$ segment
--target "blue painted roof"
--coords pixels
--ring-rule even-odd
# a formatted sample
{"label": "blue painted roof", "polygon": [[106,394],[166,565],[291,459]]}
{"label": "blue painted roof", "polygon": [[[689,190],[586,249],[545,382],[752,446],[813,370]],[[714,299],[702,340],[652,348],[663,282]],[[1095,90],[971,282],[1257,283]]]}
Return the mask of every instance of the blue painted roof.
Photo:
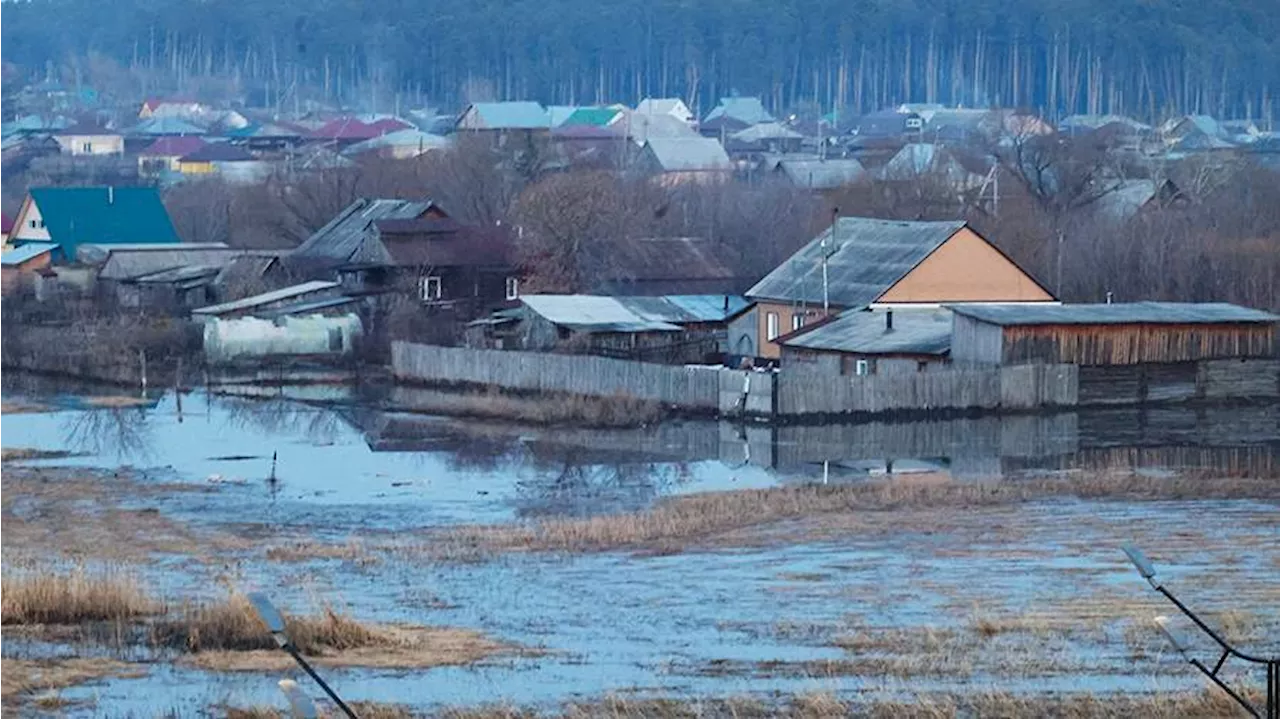
{"label": "blue painted roof", "polygon": [[58,248],[57,243],[30,242],[0,255],[0,265],[7,266],[17,266],[46,252],[50,252]]}

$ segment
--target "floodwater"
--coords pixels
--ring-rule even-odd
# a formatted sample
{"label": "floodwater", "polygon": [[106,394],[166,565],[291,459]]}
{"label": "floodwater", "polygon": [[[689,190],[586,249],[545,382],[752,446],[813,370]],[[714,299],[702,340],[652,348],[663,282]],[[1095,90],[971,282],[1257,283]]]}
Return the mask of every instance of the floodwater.
{"label": "floodwater", "polygon": [[[1017,547],[979,526],[907,528],[892,537],[641,556],[615,552],[575,556],[513,555],[475,563],[443,563],[399,555],[368,564],[336,559],[283,563],[246,556],[226,559],[241,587],[268,589],[285,608],[306,609],[317,595],[334,601],[361,619],[469,627],[544,652],[541,656],[499,657],[474,666],[416,670],[326,671],[344,697],[425,705],[499,703],[546,706],[608,694],[703,695],[814,691],[901,691],[919,680],[813,673],[803,663],[848,657],[829,638],[857,627],[964,627],[974,611],[1024,611],[1145,590],[1109,543],[1128,532],[1159,538],[1184,527],[1215,527],[1214,540],[1237,547],[1226,570],[1214,549],[1190,547],[1166,570],[1173,580],[1212,576],[1216,590],[1240,577],[1274,577],[1280,536],[1271,504],[1236,500],[1145,503],[1042,502],[1018,511]],[[1280,407],[1265,406],[1082,413],[908,423],[783,427],[683,421],[640,430],[547,429],[396,413],[357,396],[331,397],[311,388],[305,400],[162,392],[137,407],[99,409],[89,397],[104,391],[5,373],[4,399],[43,403],[54,411],[0,416],[0,445],[80,452],[47,464],[110,468],[128,464],[154,477],[215,488],[161,502],[161,511],[194,524],[277,527],[337,541],[456,524],[637,510],[670,495],[802,482],[849,482],[886,474],[934,472],[962,480],[1132,468],[1155,474],[1201,469],[1256,477],[1280,475]],[[214,705],[282,705],[273,677],[258,673],[213,673],[156,661],[142,678],[97,681],[60,692],[73,716],[198,715]],[[1201,686],[1173,657],[1154,652],[1136,660],[1114,627],[1044,650],[1076,656],[1074,671],[1009,678],[980,667],[963,677],[929,679],[935,690],[1148,691]],[[170,598],[217,594],[207,574],[171,561],[143,569]],[[72,651],[5,639],[5,657]],[[776,661],[799,669],[767,673],[716,669]],[[1259,532],[1275,532],[1271,550],[1254,551]],[[1215,602],[1207,589],[1195,599]]]}

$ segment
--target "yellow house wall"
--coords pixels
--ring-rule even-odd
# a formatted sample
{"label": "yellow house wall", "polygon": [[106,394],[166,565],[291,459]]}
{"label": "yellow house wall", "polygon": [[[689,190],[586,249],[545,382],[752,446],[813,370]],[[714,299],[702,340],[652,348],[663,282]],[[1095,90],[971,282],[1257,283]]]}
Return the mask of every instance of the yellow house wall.
{"label": "yellow house wall", "polygon": [[[823,315],[822,307],[809,306],[804,308],[797,305],[769,302],[758,302],[757,307],[757,332],[759,356],[772,359],[781,358],[781,347],[775,342],[768,340],[768,317],[770,313],[778,315],[778,337],[793,332],[793,318],[798,315],[804,315],[804,325],[807,326],[819,320]],[[839,308],[832,307],[830,311],[837,314]]]}
{"label": "yellow house wall", "polygon": [[970,229],[965,226],[914,269],[877,299],[876,303],[903,303],[1051,301],[1055,299],[1012,262]]}

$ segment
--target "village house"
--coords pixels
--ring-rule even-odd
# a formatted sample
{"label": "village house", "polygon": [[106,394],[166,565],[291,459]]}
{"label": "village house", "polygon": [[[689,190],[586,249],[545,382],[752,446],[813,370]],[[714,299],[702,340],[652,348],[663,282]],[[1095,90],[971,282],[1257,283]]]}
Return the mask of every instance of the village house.
{"label": "village house", "polygon": [[803,135],[777,122],[767,122],[752,126],[729,135],[724,142],[725,151],[733,158],[759,159],[765,153],[777,153],[798,152],[804,139]]}
{"label": "village house", "polygon": [[1056,302],[1054,296],[1002,252],[962,221],[919,222],[843,217],[744,293],[755,305],[733,321],[730,327],[731,353],[774,360],[782,357],[777,338],[838,312],[852,308],[895,309],[930,309],[942,304],[960,302]]}
{"label": "village house", "polygon": [[123,308],[146,309],[162,313],[175,312],[206,305],[216,299],[213,283],[220,270],[237,257],[250,251],[230,248],[224,243],[178,243],[166,244],[84,245],[79,252],[81,261],[97,265],[96,281],[98,296]]}
{"label": "village house", "polygon": [[527,101],[489,102],[471,104],[458,119],[456,126],[456,132],[487,133],[493,136],[495,143],[503,144],[513,135],[529,136],[548,133],[552,126],[552,119],[546,108],[537,102]]}
{"label": "village house", "polygon": [[467,334],[468,344],[474,347],[572,352],[677,364],[693,362],[720,362],[726,345],[726,320],[747,305],[741,296],[719,295],[640,297],[581,295],[528,295],[522,298],[518,307],[497,312],[493,316],[470,323]]}
{"label": "village house", "polygon": [[343,116],[328,121],[311,131],[310,138],[330,143],[339,147],[345,147],[400,131],[415,129],[412,123],[393,116]]}
{"label": "village house", "polygon": [[364,292],[393,292],[414,297],[424,305],[451,310],[464,318],[519,297],[519,274],[514,264],[514,248],[504,228],[472,226],[457,222],[431,201],[411,201],[391,199],[360,199],[352,204],[291,253],[286,263],[311,276],[339,279],[346,290]]}
{"label": "village house", "polygon": [[729,249],[722,244],[698,237],[650,237],[631,239],[616,246],[604,267],[598,269],[589,280],[593,292],[609,295],[661,296],[666,295],[712,295],[739,294],[745,283],[734,270],[729,258]]}
{"label": "village house", "polygon": [[691,127],[696,124],[696,117],[684,101],[678,98],[646,98],[636,105],[634,114],[646,118],[652,118],[664,116],[669,117],[687,126]]}
{"label": "village house", "polygon": [[723,138],[758,124],[775,122],[775,118],[766,110],[759,97],[726,97],[720,99],[719,104],[705,116],[699,126],[699,132],[705,136]]}
{"label": "village house", "polygon": [[178,170],[182,175],[193,176],[201,176],[215,174],[228,182],[250,184],[264,179],[270,171],[269,164],[260,160],[243,148],[226,142],[209,143],[182,157],[177,162]]}
{"label": "village house", "polygon": [[32,242],[18,248],[4,251],[0,256],[0,290],[5,295],[13,294],[30,285],[35,290],[38,277],[49,270],[56,244]]}
{"label": "village house", "polygon": [[691,182],[721,182],[730,178],[734,167],[723,147],[716,139],[706,137],[676,138],[655,137],[648,140],[640,150],[636,166],[641,171],[658,175],[661,183],[669,185]]}
{"label": "village house", "polygon": [[771,171],[789,182],[796,187],[812,190],[828,190],[852,184],[864,178],[867,171],[859,160],[852,158],[808,158],[794,159],[784,156],[774,162]]}
{"label": "village house", "polygon": [[138,153],[138,161],[139,175],[145,177],[157,177],[168,172],[179,172],[179,159],[201,149],[208,143],[200,136],[165,136],[157,139]]}
{"label": "village house", "polygon": [[398,160],[415,158],[432,151],[446,148],[450,144],[446,138],[416,129],[398,130],[353,144],[342,150],[342,154],[352,157],[365,156],[375,156],[381,158]]}
{"label": "village house", "polygon": [[149,98],[142,103],[137,116],[143,120],[166,117],[187,118],[197,117],[207,112],[209,108],[204,104],[192,99],[172,98]]}
{"label": "village house", "polygon": [[866,114],[857,120],[853,128],[853,134],[861,138],[876,138],[899,139],[912,134],[918,137],[923,131],[924,121],[920,115],[914,112],[900,112],[896,110],[884,110]]}
{"label": "village house", "polygon": [[176,117],[165,116],[150,118],[125,131],[126,142],[148,143],[159,137],[170,136],[199,136],[208,134],[207,129]]}
{"label": "village house", "polygon": [[81,244],[164,243],[178,243],[179,238],[157,191],[152,187],[32,187],[19,208],[10,242],[19,246],[32,242],[51,243],[59,245],[54,255],[55,262],[75,262],[77,249]]}
{"label": "village house", "polygon": [[58,131],[53,135],[63,154],[74,156],[112,156],[124,154],[124,138],[121,134],[98,126],[81,123]]}
{"label": "village house", "polygon": [[797,368],[823,375],[869,375],[911,373],[944,367],[947,363],[952,329],[951,312],[943,308],[875,311],[855,308],[779,337],[782,363],[789,370]]}

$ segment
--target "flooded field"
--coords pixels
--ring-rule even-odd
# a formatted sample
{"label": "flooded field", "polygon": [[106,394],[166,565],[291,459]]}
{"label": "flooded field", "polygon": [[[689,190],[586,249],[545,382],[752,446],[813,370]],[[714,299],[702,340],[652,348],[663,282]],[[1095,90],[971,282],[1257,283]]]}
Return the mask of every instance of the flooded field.
{"label": "flooded field", "polygon": [[[930,423],[779,427],[691,421],[623,431],[488,424],[390,411],[381,399],[305,389],[295,399],[167,392],[143,397],[6,375],[3,396],[4,708],[62,716],[227,716],[233,708],[286,708],[275,681],[297,673],[260,628],[239,620],[239,593],[265,590],[312,639],[321,669],[346,699],[399,704],[421,713],[497,705],[555,714],[571,703],[752,701],[782,711],[803,697],[822,697],[856,715],[1044,715],[1052,702],[1083,702],[1074,716],[1232,714],[1151,627],[1150,616],[1171,612],[1125,562],[1119,544],[1133,540],[1147,549],[1172,587],[1255,653],[1280,653],[1280,407],[1187,408],[954,420]],[[91,597],[119,609],[62,618],[42,615],[42,596]],[[1229,676],[1257,688],[1263,681],[1228,664]],[[616,709],[586,714],[678,716]]]}

